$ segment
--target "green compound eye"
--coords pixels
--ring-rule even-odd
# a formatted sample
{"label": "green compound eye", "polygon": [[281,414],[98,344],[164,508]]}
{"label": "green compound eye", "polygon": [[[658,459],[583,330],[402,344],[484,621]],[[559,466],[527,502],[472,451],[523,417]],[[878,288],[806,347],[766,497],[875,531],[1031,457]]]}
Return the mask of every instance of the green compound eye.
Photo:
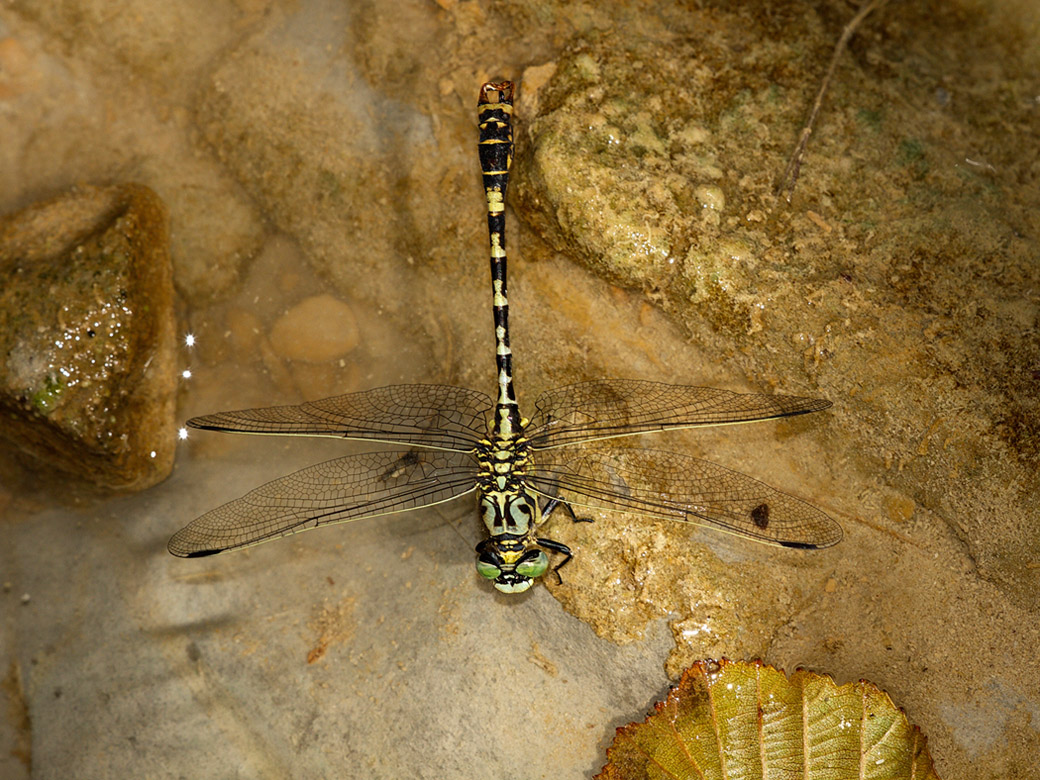
{"label": "green compound eye", "polygon": [[476,562],[476,567],[479,574],[483,577],[493,580],[497,578],[501,573],[500,567],[492,563],[479,559]]}
{"label": "green compound eye", "polygon": [[523,559],[517,563],[515,569],[516,573],[522,576],[532,578],[537,578],[544,574],[548,567],[549,563],[547,556],[541,551],[537,551],[536,555]]}

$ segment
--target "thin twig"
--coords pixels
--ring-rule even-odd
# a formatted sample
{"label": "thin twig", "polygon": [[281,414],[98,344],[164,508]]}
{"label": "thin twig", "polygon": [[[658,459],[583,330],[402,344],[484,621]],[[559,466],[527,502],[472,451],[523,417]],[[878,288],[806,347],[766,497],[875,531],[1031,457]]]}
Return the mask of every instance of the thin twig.
{"label": "thin twig", "polygon": [[836,45],[826,74],[823,79],[808,119],[802,131],[798,142],[776,190],[777,196],[786,194],[785,198],[789,203],[799,173],[802,157],[812,133],[813,125],[820,110],[824,97],[837,66],[840,57],[857,28],[870,13],[884,5],[889,0],[867,0],[853,18],[845,27],[839,40]]}

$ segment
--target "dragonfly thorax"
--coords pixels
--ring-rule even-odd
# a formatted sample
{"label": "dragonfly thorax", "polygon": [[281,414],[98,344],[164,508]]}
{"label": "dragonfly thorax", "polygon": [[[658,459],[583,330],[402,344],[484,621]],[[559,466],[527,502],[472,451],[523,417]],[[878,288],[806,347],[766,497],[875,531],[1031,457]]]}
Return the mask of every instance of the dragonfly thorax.
{"label": "dragonfly thorax", "polygon": [[508,535],[515,536],[524,536],[534,527],[537,516],[537,505],[535,499],[522,489],[512,492],[493,490],[479,493],[479,508],[483,522],[492,536]]}
{"label": "dragonfly thorax", "polygon": [[524,536],[534,527],[537,514],[537,501],[526,489],[527,477],[533,465],[529,449],[524,439],[503,440],[495,438],[481,442],[475,453],[479,466],[477,493],[481,517],[491,536],[503,535]]}
{"label": "dragonfly thorax", "polygon": [[525,439],[517,437],[493,437],[482,442],[475,453],[480,466],[477,490],[479,510],[490,537],[477,546],[477,570],[482,576],[492,580],[499,592],[518,593],[528,590],[534,580],[548,569],[548,557],[532,538],[539,518],[537,499],[527,490],[526,481],[532,467],[531,453]]}

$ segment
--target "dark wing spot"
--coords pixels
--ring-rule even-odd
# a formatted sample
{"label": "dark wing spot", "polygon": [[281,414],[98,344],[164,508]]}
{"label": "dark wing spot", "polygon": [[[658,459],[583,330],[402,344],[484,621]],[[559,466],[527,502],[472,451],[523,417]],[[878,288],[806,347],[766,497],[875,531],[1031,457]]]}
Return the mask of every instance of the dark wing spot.
{"label": "dark wing spot", "polygon": [[755,526],[761,529],[766,529],[769,524],[769,513],[770,515],[769,505],[763,503],[753,508],[750,514],[751,519]]}
{"label": "dark wing spot", "polygon": [[189,552],[188,554],[174,553],[180,557],[192,558],[203,557],[217,554],[223,551],[223,547],[218,549],[207,549]]}
{"label": "dark wing spot", "polygon": [[393,465],[392,465],[382,474],[381,479],[387,481],[397,478],[403,475],[405,471],[419,464],[421,459],[419,451],[413,449],[402,454]]}
{"label": "dark wing spot", "polygon": [[781,540],[777,542],[784,547],[796,549],[819,549],[819,546],[815,544],[801,542],[785,541]]}

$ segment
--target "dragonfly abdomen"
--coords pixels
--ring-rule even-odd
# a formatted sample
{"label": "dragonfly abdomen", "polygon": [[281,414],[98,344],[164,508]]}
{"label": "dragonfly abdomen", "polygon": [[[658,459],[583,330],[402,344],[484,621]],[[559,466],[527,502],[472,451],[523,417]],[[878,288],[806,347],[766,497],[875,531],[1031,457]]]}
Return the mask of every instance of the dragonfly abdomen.
{"label": "dragonfly abdomen", "polygon": [[513,382],[512,355],[509,338],[505,238],[505,199],[513,150],[513,139],[511,122],[513,86],[510,82],[485,84],[481,89],[478,105],[480,136],[478,147],[486,198],[490,249],[498,392],[494,423],[494,435],[507,438],[518,434],[522,427]]}

